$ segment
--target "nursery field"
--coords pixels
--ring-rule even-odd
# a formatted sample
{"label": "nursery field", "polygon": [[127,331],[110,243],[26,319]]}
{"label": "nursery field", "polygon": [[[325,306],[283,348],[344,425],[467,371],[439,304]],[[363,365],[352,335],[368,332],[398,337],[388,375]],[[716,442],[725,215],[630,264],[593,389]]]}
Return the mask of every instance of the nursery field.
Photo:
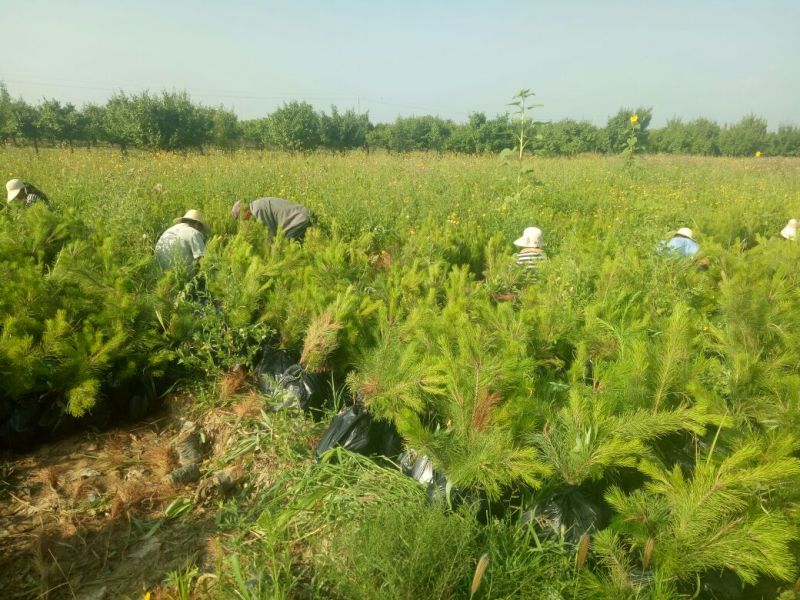
{"label": "nursery field", "polygon": [[[511,160],[431,154],[289,154],[245,152],[185,155],[91,151],[0,149],[0,173],[32,182],[47,193],[54,208],[0,208],[0,594],[9,598],[653,598],[800,598],[800,246],[777,235],[789,218],[800,215],[800,159],[759,158],[595,157]],[[213,228],[197,279],[159,268],[152,255],[157,237],[190,207],[202,210]],[[277,195],[309,206],[317,217],[302,246],[230,217],[232,202]],[[365,410],[363,443],[315,454],[333,418],[355,404]],[[517,267],[512,243],[528,225],[543,229],[548,258],[531,271]],[[692,259],[655,252],[658,242],[683,225],[693,229],[702,252]],[[291,362],[313,398],[303,411],[274,374],[277,361]],[[187,435],[197,441],[196,478],[175,479]]]}

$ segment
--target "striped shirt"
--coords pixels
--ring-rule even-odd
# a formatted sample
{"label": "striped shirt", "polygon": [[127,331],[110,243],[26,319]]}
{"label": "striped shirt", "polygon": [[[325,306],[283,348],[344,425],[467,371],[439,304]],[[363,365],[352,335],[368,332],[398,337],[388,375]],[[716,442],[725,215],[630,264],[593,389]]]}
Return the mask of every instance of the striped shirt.
{"label": "striped shirt", "polygon": [[31,184],[26,182],[23,189],[23,195],[18,197],[15,199],[21,201],[23,206],[27,208],[38,202],[40,202],[49,209],[52,209],[49,200],[46,195]]}
{"label": "striped shirt", "polygon": [[517,264],[529,268],[535,268],[543,261],[547,260],[547,255],[542,249],[536,248],[526,248],[517,254]]}

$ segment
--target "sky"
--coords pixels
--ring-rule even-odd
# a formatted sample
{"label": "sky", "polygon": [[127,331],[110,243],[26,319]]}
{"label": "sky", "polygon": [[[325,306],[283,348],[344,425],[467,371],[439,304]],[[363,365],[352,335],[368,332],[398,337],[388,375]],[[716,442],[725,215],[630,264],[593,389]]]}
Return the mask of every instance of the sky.
{"label": "sky", "polygon": [[0,22],[6,32],[15,23],[20,36],[0,48],[0,77],[12,95],[34,103],[46,97],[74,103],[103,102],[116,91],[186,90],[196,102],[232,108],[242,119],[264,116],[287,101],[303,100],[326,112],[331,105],[369,112],[372,122],[392,121],[398,116],[430,114],[461,121],[477,110],[491,116],[506,112],[512,95],[524,87],[532,90],[543,107],[534,112],[537,120],[582,119],[601,125],[621,107],[653,107],[655,127],[674,117],[689,119],[704,116],[726,124],[752,113],[768,119],[771,130],[781,124],[800,124],[800,0],[560,0],[441,1],[331,0],[258,1],[254,0],[0,0]]}

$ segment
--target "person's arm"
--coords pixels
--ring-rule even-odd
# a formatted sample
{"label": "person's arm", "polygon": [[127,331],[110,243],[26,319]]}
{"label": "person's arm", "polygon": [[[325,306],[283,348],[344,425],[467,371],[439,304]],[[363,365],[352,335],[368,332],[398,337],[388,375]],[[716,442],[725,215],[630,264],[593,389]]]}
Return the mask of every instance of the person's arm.
{"label": "person's arm", "polygon": [[197,262],[204,256],[205,252],[205,244],[203,235],[199,231],[195,231],[195,234],[191,237],[190,244],[194,261]]}

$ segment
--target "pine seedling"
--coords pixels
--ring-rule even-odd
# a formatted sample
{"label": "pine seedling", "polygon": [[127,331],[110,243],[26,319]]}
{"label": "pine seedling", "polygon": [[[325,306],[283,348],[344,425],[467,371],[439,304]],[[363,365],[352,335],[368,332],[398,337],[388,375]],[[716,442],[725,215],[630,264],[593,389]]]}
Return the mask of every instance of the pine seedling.
{"label": "pine seedling", "polygon": [[321,373],[330,370],[328,362],[329,356],[340,346],[339,333],[342,328],[342,324],[335,321],[331,312],[327,311],[312,319],[307,330],[300,360],[301,365],[310,372]]}
{"label": "pine seedling", "polygon": [[612,523],[612,529],[621,533],[631,548],[637,548],[643,562],[646,554],[650,563],[663,575],[677,582],[687,582],[707,571],[724,568],[731,569],[746,583],[754,583],[761,574],[787,581],[795,575],[795,566],[788,545],[797,538],[797,532],[778,511],[770,511],[770,494],[793,482],[800,472],[800,460],[789,455],[793,444],[774,444],[755,439],[738,448],[722,460],[712,461],[711,456],[699,458],[691,476],[687,477],[678,466],[668,469],[644,460],[638,467],[652,479],[643,489],[627,494],[613,487],[605,498],[618,514]]}

